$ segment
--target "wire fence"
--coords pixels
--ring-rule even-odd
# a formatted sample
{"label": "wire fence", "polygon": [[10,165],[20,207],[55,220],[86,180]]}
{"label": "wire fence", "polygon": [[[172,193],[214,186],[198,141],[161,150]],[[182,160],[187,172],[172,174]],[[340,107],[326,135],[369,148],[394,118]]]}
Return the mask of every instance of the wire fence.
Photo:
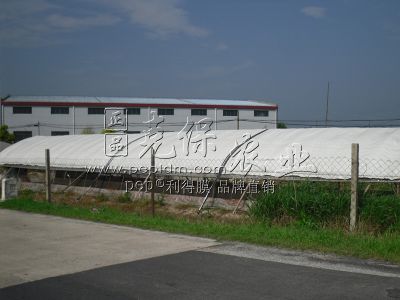
{"label": "wire fence", "polygon": [[[274,193],[279,186],[296,182],[307,181],[317,184],[322,181],[330,186],[324,185],[332,193],[332,187],[337,187],[338,193],[347,190],[349,197],[353,197],[353,180],[366,182],[364,186],[355,186],[355,190],[365,194],[369,190],[373,190],[370,185],[377,183],[381,192],[400,196],[400,161],[376,159],[358,159],[358,178],[352,176],[354,165],[351,158],[345,157],[314,157],[303,164],[291,164],[281,159],[254,159],[250,164],[233,158],[227,160],[217,159],[172,159],[167,161],[155,158],[153,166],[150,159],[129,159],[124,161],[124,165],[118,165],[118,161],[111,163],[103,160],[85,161],[87,162],[70,160],[59,163],[53,161],[50,167],[49,182],[46,181],[46,174],[42,167],[10,166],[3,170],[3,177],[15,178],[19,190],[27,189],[35,191],[45,191],[46,187],[54,193],[63,194],[71,191],[74,199],[78,201],[87,196],[101,198],[103,194],[117,198],[126,194],[131,201],[152,197],[153,201],[155,196],[162,199],[166,198],[175,203],[193,204],[198,205],[198,212],[215,207],[230,209],[235,213],[239,209],[245,209],[244,202],[248,199],[255,199],[261,194]],[[350,218],[356,220],[356,213],[352,212]],[[86,163],[87,168],[81,168],[82,163]]]}
{"label": "wire fence", "polygon": [[[153,171],[157,177],[166,177],[171,179],[190,179],[194,181],[206,178],[210,181],[220,179],[232,181],[240,179],[245,182],[258,181],[273,179],[281,181],[305,180],[314,181],[348,181],[351,177],[351,159],[347,157],[313,157],[300,164],[296,164],[279,159],[256,159],[248,161],[242,158],[231,158],[224,164],[224,159],[170,159],[166,160],[156,159],[154,169],[151,168],[150,160],[140,159],[124,159],[123,164],[118,160],[113,160],[110,164],[110,160],[84,160],[65,159],[58,161],[52,161],[51,168],[57,174],[57,180],[64,179],[68,177],[71,181],[79,176],[86,178],[87,182],[97,177],[109,178],[105,181],[114,182],[118,180],[139,179],[145,179]],[[400,161],[392,160],[366,159],[359,159],[359,180],[367,182],[400,182]],[[38,174],[43,171],[43,167],[35,166],[36,159],[32,157],[32,161],[24,160],[25,166],[16,166],[9,168],[17,177],[24,175],[20,179],[24,181],[32,181],[26,175],[29,168],[29,174]],[[63,183],[70,182],[64,180]]]}
{"label": "wire fence", "polygon": [[[231,158],[224,164],[224,159],[191,159],[173,158],[166,160],[157,158],[154,172],[158,175],[166,175],[178,177],[214,177],[219,174],[223,177],[250,179],[267,177],[283,180],[319,180],[334,181],[347,180],[351,178],[351,158],[345,157],[321,157],[313,156],[303,162],[291,162],[281,158],[263,159],[248,159],[244,157]],[[150,160],[138,158],[111,159],[70,159],[64,158],[60,161],[52,160],[51,164],[52,170],[84,172],[91,174],[99,174],[103,175],[145,177],[150,173]],[[400,160],[390,160],[365,158],[359,160],[359,180],[372,182],[379,181],[396,182],[400,181]],[[36,164],[42,157],[21,157],[20,161],[24,161],[24,166],[13,166],[18,169],[43,169],[43,167]]]}

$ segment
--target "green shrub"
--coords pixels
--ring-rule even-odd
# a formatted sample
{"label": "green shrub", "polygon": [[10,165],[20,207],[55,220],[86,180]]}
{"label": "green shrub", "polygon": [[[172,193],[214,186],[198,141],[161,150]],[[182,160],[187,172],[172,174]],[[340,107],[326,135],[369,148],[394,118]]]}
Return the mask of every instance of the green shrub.
{"label": "green shrub", "polygon": [[374,224],[378,224],[382,229],[387,229],[391,227],[400,227],[400,197],[396,197],[395,195],[385,195],[377,196],[372,194],[364,197],[361,202],[360,209],[360,215],[361,219],[365,220]]}
{"label": "green shrub", "polygon": [[280,184],[274,188],[276,192],[260,194],[251,205],[249,209],[250,214],[257,219],[272,221],[270,220],[278,219],[289,216],[303,224],[310,224],[327,222],[343,216],[347,216],[349,212],[350,202],[349,194],[343,191],[339,191],[336,186],[328,183],[320,182],[289,182]]}
{"label": "green shrub", "polygon": [[87,128],[82,129],[81,134],[85,135],[90,134],[94,134],[94,132],[92,128],[89,127]]}
{"label": "green shrub", "polygon": [[105,202],[109,200],[109,197],[106,195],[102,193],[99,194],[95,196],[97,197],[95,197],[98,202]]}
{"label": "green shrub", "polygon": [[117,197],[117,201],[121,203],[126,203],[131,202],[131,200],[130,193],[128,192],[124,192],[126,193],[121,194]]}
{"label": "green shrub", "polygon": [[166,204],[165,196],[162,192],[161,194],[157,195],[157,198],[155,202],[160,206],[165,206]]}
{"label": "green shrub", "polygon": [[22,200],[33,200],[35,197],[36,192],[32,191],[34,190],[26,189],[21,189],[18,194],[18,198]]}
{"label": "green shrub", "polygon": [[[275,188],[275,193],[267,193],[258,195],[258,196],[249,208],[250,215],[256,219],[270,222],[274,220],[289,220],[299,225],[303,225],[311,227],[340,219],[344,220],[349,218],[350,202],[350,189],[339,189],[337,183],[319,182],[306,182],[287,182],[279,184]],[[380,230],[395,229],[400,229],[400,197],[396,196],[387,184],[378,183],[373,185],[365,195],[362,192],[368,184],[360,184],[359,193],[359,217],[360,221],[372,225]]]}
{"label": "green shrub", "polygon": [[102,134],[114,133],[116,131],[112,129],[102,129],[101,131],[101,135]]}
{"label": "green shrub", "polygon": [[0,141],[5,141],[3,142],[11,143],[15,142],[15,136],[14,134],[9,132],[8,130],[8,126],[6,125],[1,125],[0,128]]}

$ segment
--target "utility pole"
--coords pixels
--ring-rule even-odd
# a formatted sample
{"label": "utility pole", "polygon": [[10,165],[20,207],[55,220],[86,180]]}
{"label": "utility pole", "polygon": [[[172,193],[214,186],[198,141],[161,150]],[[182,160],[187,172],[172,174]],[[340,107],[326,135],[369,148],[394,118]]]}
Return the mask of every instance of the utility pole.
{"label": "utility pole", "polygon": [[38,136],[40,136],[40,123],[38,120],[37,124],[33,125],[38,128]]}
{"label": "utility pole", "polygon": [[330,84],[328,80],[327,90],[326,103],[326,108],[325,123],[325,127],[328,127],[328,120],[329,104],[329,100]]}
{"label": "utility pole", "polygon": [[72,113],[73,121],[72,119],[73,123],[73,135],[75,135],[75,106],[73,106],[72,109]]}

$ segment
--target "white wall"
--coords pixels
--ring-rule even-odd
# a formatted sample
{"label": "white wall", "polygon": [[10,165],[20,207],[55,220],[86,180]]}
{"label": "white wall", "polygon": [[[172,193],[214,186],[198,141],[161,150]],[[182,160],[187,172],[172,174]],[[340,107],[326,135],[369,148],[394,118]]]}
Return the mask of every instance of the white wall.
{"label": "white wall", "polygon": [[[68,115],[60,114],[51,114],[51,107],[40,107],[36,106],[32,107],[32,114],[13,114],[13,107],[5,106],[4,109],[4,124],[8,125],[11,131],[32,131],[33,136],[38,135],[40,130],[40,135],[51,135],[51,131],[67,131],[72,135],[73,119],[72,109],[71,107]],[[67,128],[58,128],[52,125],[62,125]],[[20,128],[11,128],[14,127],[18,127],[23,125],[31,125]],[[39,126],[33,126],[34,124],[37,125],[39,121]]]}
{"label": "white wall", "polygon": [[[254,117],[254,109],[240,109],[239,112],[239,129],[245,129],[272,128],[276,128],[276,111],[270,110],[268,117]],[[223,116],[223,109],[217,109],[217,121],[218,119],[217,129],[237,129],[238,124],[237,123],[237,117],[227,116]],[[263,121],[263,123],[259,122],[243,121],[246,120]]]}
{"label": "white wall", "polygon": [[[38,135],[40,130],[40,135],[51,135],[51,131],[68,131],[70,135],[74,134],[81,134],[84,128],[90,128],[93,132],[98,133],[103,129],[104,123],[104,115],[88,115],[88,107],[69,107],[69,114],[51,114],[51,107],[32,106],[32,114],[13,114],[13,107],[9,106],[4,106],[4,118],[3,122],[8,125],[11,131],[32,131],[33,136]],[[195,122],[205,118],[211,119],[214,123],[211,129],[237,129],[237,117],[227,117],[223,116],[223,109],[217,109],[211,108],[207,109],[207,116],[191,116],[191,109],[187,108],[174,108],[174,115],[170,115],[164,116],[164,122],[160,126],[166,131],[180,131],[185,125],[188,117]],[[276,128],[277,114],[277,110],[269,110],[269,117],[254,117],[254,109],[241,109],[239,112],[239,119],[243,119],[259,121],[268,121],[268,123],[261,123],[239,120],[239,129]],[[150,127],[143,123],[150,119],[150,112],[155,110],[157,118],[157,108],[153,107],[140,107],[140,115],[128,115],[129,131],[142,131]],[[39,126],[32,126],[38,123],[39,121]]]}

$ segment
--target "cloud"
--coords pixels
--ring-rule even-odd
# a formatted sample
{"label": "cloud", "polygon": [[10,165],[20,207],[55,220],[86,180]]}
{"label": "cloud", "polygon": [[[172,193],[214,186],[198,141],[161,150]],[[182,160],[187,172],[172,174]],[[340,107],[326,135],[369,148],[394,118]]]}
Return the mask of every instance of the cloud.
{"label": "cloud", "polygon": [[43,12],[53,8],[57,8],[57,5],[51,4],[45,0],[32,0],[28,1],[18,0],[2,0],[0,14],[0,21],[10,20],[12,21],[20,18],[34,14]]}
{"label": "cloud", "polygon": [[91,8],[87,10],[65,4],[54,5],[48,0],[0,0],[2,3],[0,13],[0,43],[7,46],[26,47],[65,43],[66,37],[63,33],[88,29],[103,26],[112,26],[125,19],[135,26],[143,27],[148,35],[153,38],[167,39],[172,36],[183,35],[194,37],[204,37],[209,34],[205,29],[194,25],[190,22],[188,14],[184,9],[179,6],[181,0],[82,0]]}
{"label": "cloud", "polygon": [[216,49],[216,50],[220,51],[224,51],[228,49],[229,48],[225,43],[221,42],[217,44]]}
{"label": "cloud", "polygon": [[394,21],[390,21],[388,20],[384,22],[383,27],[384,31],[386,32],[386,36],[390,39],[395,40],[400,40],[400,23]]}
{"label": "cloud", "polygon": [[103,14],[93,15],[95,16],[79,17],[75,17],[67,16],[56,14],[51,14],[47,19],[47,24],[55,29],[60,29],[71,30],[80,29],[97,26],[109,26],[114,24],[120,21],[121,19],[115,16]]}
{"label": "cloud", "polygon": [[249,60],[247,60],[243,62],[235,65],[229,65],[221,66],[223,65],[206,66],[201,69],[200,69],[199,73],[194,76],[194,78],[206,78],[223,77],[231,75],[238,72],[246,70],[253,67],[255,65],[253,61]]}
{"label": "cloud", "polygon": [[320,19],[318,18],[322,18],[326,16],[326,9],[322,7],[316,6],[309,6],[302,8],[301,11],[304,15],[315,18]]}
{"label": "cloud", "polygon": [[177,0],[120,0],[108,1],[102,0],[103,2],[113,6],[128,15],[132,23],[136,24],[146,29],[152,38],[153,37],[166,39],[172,35],[182,34],[194,37],[204,37],[208,35],[208,31],[190,23],[187,12],[177,5],[181,2]]}
{"label": "cloud", "polygon": [[62,33],[87,29],[91,27],[106,26],[112,25],[122,20],[114,15],[88,12],[76,12],[69,10],[70,15],[59,13],[67,10],[63,7],[52,4],[45,0],[32,0],[28,1],[18,0],[5,0],[4,4],[0,13],[0,43],[5,46],[20,47],[28,47],[45,46],[55,44],[63,44],[67,41]]}

